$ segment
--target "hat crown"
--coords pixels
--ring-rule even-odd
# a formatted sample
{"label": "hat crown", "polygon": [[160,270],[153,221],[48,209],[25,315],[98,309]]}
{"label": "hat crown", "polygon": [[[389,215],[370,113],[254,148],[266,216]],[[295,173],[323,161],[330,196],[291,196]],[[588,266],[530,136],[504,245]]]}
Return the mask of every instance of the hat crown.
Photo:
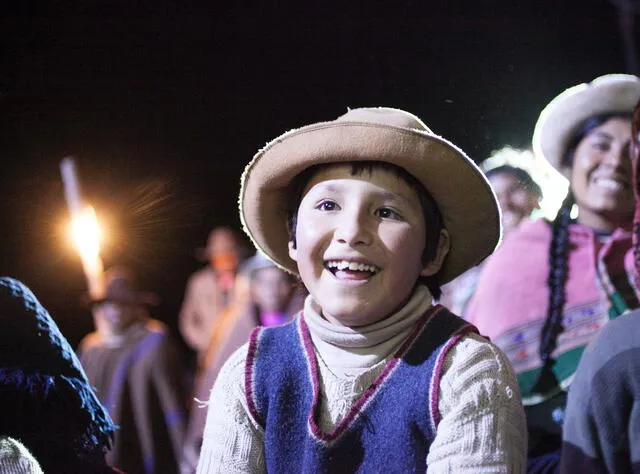
{"label": "hat crown", "polygon": [[335,120],[338,122],[357,122],[379,124],[387,126],[393,126],[417,130],[429,133],[433,133],[426,125],[425,123],[416,116],[406,111],[399,109],[387,107],[369,107],[367,108],[361,108],[351,109],[346,113]]}
{"label": "hat crown", "polygon": [[93,301],[97,302],[103,302],[107,301],[132,304],[151,305],[157,304],[157,296],[151,292],[141,290],[133,273],[128,268],[120,267],[114,267],[106,272],[105,279],[105,289],[103,297]]}

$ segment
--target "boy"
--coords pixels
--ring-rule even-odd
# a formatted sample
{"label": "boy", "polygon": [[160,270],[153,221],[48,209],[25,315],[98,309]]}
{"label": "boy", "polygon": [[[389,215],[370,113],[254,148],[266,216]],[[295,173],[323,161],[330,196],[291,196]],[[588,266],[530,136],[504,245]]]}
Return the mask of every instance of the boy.
{"label": "boy", "polygon": [[504,355],[459,318],[431,302],[439,296],[441,286],[488,256],[500,240],[500,218],[495,196],[480,170],[456,146],[433,134],[419,118],[395,108],[355,109],[334,121],[310,125],[281,135],[258,153],[243,174],[239,208],[245,229],[257,247],[284,269],[299,275],[309,293],[302,312],[288,326],[255,329],[249,342],[228,359],[213,387],[198,472],[482,472],[524,472],[526,441],[524,415],[514,375]]}

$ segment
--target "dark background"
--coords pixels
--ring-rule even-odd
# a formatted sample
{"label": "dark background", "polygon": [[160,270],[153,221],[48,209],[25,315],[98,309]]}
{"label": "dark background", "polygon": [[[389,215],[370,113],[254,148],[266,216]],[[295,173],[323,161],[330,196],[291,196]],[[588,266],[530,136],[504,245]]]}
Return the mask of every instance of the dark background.
{"label": "dark background", "polygon": [[238,226],[236,203],[240,173],[253,154],[268,140],[293,127],[337,117],[349,107],[380,105],[404,108],[417,114],[436,132],[455,142],[478,162],[502,145],[528,146],[538,111],[564,88],[610,72],[628,72],[615,4],[607,0],[454,1],[309,1],[217,2],[4,1],[0,3],[0,154],[2,161],[0,195],[0,273],[21,279],[30,286],[53,315],[74,346],[92,326],[89,313],[79,304],[86,287],[79,260],[63,233],[67,212],[59,170],[60,159],[70,154],[76,157],[85,194],[110,232],[103,251],[104,264],[124,263],[136,268],[144,285],[164,298],[155,315],[174,327],[186,279],[200,264],[194,259],[194,248],[204,244],[210,227],[221,224]]}

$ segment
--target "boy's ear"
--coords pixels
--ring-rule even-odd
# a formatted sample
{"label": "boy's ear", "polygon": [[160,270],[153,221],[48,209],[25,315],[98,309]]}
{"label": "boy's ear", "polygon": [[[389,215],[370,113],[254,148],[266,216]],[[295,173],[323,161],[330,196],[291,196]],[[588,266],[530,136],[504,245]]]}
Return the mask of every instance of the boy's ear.
{"label": "boy's ear", "polygon": [[448,231],[445,229],[441,229],[435,257],[431,260],[423,265],[423,268],[420,274],[422,276],[431,276],[436,274],[440,270],[445,259],[450,249],[450,239]]}
{"label": "boy's ear", "polygon": [[297,250],[295,244],[293,240],[288,241],[288,252],[291,259],[297,262]]}

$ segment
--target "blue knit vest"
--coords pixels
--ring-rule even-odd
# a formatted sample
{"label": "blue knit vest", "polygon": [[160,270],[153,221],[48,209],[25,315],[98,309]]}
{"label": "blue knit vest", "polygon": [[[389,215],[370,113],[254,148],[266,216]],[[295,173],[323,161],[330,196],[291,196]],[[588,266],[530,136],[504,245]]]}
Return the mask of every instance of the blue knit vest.
{"label": "blue knit vest", "polygon": [[424,315],[409,338],[389,362],[371,386],[366,389],[347,414],[330,432],[323,431],[317,424],[320,410],[319,373],[310,335],[302,314],[292,322],[280,327],[256,328],[250,338],[245,375],[246,397],[250,413],[265,431],[264,449],[267,472],[326,473],[354,472],[363,473],[381,472],[390,473],[426,472],[426,459],[439,422],[438,395],[442,363],[449,349],[465,334],[476,329],[441,306],[433,306]]}

